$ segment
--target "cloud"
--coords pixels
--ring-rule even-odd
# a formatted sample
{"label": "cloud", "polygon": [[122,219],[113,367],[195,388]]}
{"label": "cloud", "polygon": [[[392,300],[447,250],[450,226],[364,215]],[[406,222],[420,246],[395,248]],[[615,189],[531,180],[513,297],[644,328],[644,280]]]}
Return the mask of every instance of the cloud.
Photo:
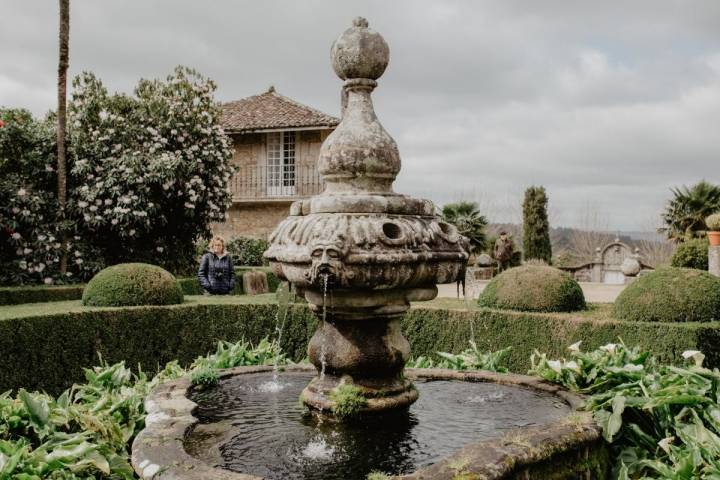
{"label": "cloud", "polygon": [[[391,63],[374,96],[378,116],[399,144],[404,165],[395,190],[443,203],[465,197],[478,197],[497,221],[516,217],[524,188],[532,184],[546,185],[555,223],[569,225],[577,222],[578,213],[589,201],[606,216],[612,229],[644,229],[668,199],[670,186],[693,183],[702,178],[720,183],[720,142],[716,141],[720,112],[720,3],[712,0],[694,2],[642,0],[633,3],[548,1],[452,2],[417,0],[338,2],[327,0],[257,2],[166,0],[150,2],[73,0],[71,15],[71,74],[93,69],[111,89],[131,91],[139,77],[164,77],[177,63],[191,66],[217,81],[219,100],[236,99],[263,91],[272,83],[282,93],[331,113],[338,113],[340,84],[329,65],[329,46],[355,15],[364,15],[383,34],[391,47]],[[13,2],[4,6],[0,27],[3,71],[0,75],[0,105],[27,106],[40,115],[54,105],[57,46],[57,12],[36,2]]]}

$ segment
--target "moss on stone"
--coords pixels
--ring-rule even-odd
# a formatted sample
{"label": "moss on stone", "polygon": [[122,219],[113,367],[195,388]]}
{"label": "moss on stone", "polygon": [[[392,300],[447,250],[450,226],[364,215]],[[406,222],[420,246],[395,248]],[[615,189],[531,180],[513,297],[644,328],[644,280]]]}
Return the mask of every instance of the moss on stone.
{"label": "moss on stone", "polygon": [[587,307],[582,290],[578,283],[568,274],[558,269],[552,267],[539,265],[524,265],[507,270],[493,278],[485,288],[478,301],[480,306],[521,311],[556,312],[567,312],[583,310]]}
{"label": "moss on stone", "polygon": [[339,417],[346,418],[357,416],[367,404],[367,400],[362,394],[362,389],[358,386],[347,384],[342,384],[331,391],[329,397],[333,403],[332,408],[332,412]]}
{"label": "moss on stone", "polygon": [[150,305],[167,305],[183,303],[184,296],[181,288],[173,275],[160,267],[141,263],[128,263],[115,265],[102,270],[93,277],[84,289],[82,300],[83,304],[89,306],[127,306]]}
{"label": "moss on stone", "polygon": [[622,320],[652,322],[710,322],[720,320],[720,278],[714,276],[705,271],[684,268],[666,267],[643,275],[623,290],[616,300],[613,311],[615,317]]}

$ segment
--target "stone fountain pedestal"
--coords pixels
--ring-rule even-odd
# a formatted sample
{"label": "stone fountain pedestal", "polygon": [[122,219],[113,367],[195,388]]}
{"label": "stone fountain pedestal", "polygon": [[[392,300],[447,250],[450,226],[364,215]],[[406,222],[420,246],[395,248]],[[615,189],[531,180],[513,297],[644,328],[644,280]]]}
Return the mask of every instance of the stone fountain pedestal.
{"label": "stone fountain pedestal", "polygon": [[303,392],[302,399],[309,407],[324,411],[333,411],[333,394],[341,384],[357,386],[366,401],[364,411],[379,411],[408,406],[417,399],[417,391],[403,375],[404,366],[410,355],[410,346],[400,330],[400,321],[412,302],[433,299],[437,294],[436,284],[453,282],[463,273],[468,257],[457,229],[437,216],[432,202],[408,197],[394,192],[391,186],[400,170],[401,161],[396,143],[379,122],[373,108],[371,94],[389,62],[389,49],[382,36],[370,29],[366,20],[359,18],[333,44],[331,52],[333,68],[343,81],[342,121],[323,143],[317,167],[326,185],[323,194],[292,204],[288,218],[281,222],[269,238],[270,246],[265,255],[278,276],[291,282],[304,296],[320,320],[320,326],[308,345],[308,355],[319,374]]}

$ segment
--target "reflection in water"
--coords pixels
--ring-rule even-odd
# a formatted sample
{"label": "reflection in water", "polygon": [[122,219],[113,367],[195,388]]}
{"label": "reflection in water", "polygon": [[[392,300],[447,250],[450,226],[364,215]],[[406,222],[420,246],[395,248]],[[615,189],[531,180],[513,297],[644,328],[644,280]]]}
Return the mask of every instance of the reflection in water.
{"label": "reflection in water", "polygon": [[217,388],[193,394],[191,398],[199,405],[196,414],[200,422],[186,440],[186,449],[190,454],[221,467],[238,472],[262,476],[271,479],[364,479],[370,471],[381,471],[390,474],[408,473],[432,463],[469,443],[499,436],[508,430],[522,426],[543,424],[561,418],[569,412],[569,408],[555,396],[525,389],[488,383],[472,383],[448,381],[416,382],[421,398],[408,410],[367,416],[349,423],[340,423],[310,414],[298,401],[299,394],[313,374],[285,372],[279,379],[284,388],[279,391],[268,391],[265,387],[271,374],[238,375],[222,381]]}

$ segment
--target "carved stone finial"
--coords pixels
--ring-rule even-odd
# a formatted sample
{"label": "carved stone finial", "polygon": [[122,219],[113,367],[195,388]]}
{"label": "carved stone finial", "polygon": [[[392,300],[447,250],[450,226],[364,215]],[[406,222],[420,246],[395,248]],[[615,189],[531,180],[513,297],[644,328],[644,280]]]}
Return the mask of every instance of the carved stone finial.
{"label": "carved stone finial", "polygon": [[332,66],[337,75],[343,80],[352,79],[366,79],[377,80],[384,72],[389,62],[389,47],[381,35],[368,27],[367,20],[358,16],[353,22],[353,26],[345,31],[333,44],[331,51]]}
{"label": "carved stone finial", "polygon": [[392,183],[399,171],[401,163],[396,143],[380,123],[373,109],[371,93],[377,84],[375,80],[382,75],[389,62],[389,47],[381,35],[367,27],[367,21],[359,16],[353,23],[334,43],[331,51],[333,67],[340,78],[345,80],[343,91],[345,96],[342,121],[335,131],[327,138],[321,147],[318,164],[318,168],[326,184],[325,193],[392,193]]}

